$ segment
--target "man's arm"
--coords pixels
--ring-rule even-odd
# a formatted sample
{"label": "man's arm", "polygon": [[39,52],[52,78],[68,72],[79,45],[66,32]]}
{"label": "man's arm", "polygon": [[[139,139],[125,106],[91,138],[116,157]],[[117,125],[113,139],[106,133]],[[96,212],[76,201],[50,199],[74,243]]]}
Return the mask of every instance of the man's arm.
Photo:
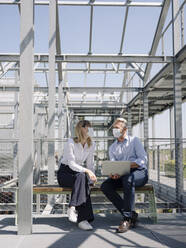
{"label": "man's arm", "polygon": [[113,143],[109,148],[109,157],[110,161],[116,161],[113,151]]}
{"label": "man's arm", "polygon": [[131,168],[136,168],[140,167],[142,168],[146,168],[147,164],[147,155],[141,142],[139,139],[140,138],[135,137],[135,150],[137,159],[131,163]]}

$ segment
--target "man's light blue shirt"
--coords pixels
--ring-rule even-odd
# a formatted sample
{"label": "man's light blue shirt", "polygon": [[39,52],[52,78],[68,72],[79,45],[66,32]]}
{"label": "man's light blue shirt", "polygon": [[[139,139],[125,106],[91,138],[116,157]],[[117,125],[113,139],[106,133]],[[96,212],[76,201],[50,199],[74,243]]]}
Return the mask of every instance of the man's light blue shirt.
{"label": "man's light blue shirt", "polygon": [[138,137],[126,136],[123,142],[119,142],[117,139],[109,148],[109,156],[111,161],[129,161],[134,162],[139,165],[138,169],[147,168],[147,155],[141,142]]}

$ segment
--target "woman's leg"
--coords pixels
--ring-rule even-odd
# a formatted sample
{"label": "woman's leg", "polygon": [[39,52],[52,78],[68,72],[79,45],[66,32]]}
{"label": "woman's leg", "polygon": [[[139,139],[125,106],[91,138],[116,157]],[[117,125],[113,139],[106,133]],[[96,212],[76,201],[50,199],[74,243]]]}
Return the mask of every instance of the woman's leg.
{"label": "woman's leg", "polygon": [[84,173],[77,173],[76,175],[76,179],[74,185],[72,195],[71,204],[76,206],[76,209],[78,213],[78,223],[85,220],[89,221],[93,221],[94,219],[90,195],[89,182],[87,175]]}
{"label": "woman's leg", "polygon": [[94,216],[92,207],[90,195],[87,198],[86,202],[84,202],[86,203],[76,207],[76,209],[78,212],[78,218],[77,222],[79,223],[85,220],[89,221],[87,222],[92,222],[94,220]]}
{"label": "woman's leg", "polygon": [[75,175],[76,173],[71,170],[68,166],[64,165],[65,166],[60,166],[60,168],[57,173],[57,177],[58,183],[61,187],[67,187],[72,188],[74,184],[76,177],[75,179]]}
{"label": "woman's leg", "polygon": [[69,204],[70,208],[71,206],[75,206],[78,213],[78,222],[82,222],[80,221],[85,220],[92,221],[94,218],[91,202],[90,196],[89,181],[87,175],[84,173],[74,172],[70,169],[73,173],[74,174],[70,174],[69,167],[62,167],[61,172],[59,169],[57,176],[59,185],[62,187],[71,187],[72,189],[71,199]]}

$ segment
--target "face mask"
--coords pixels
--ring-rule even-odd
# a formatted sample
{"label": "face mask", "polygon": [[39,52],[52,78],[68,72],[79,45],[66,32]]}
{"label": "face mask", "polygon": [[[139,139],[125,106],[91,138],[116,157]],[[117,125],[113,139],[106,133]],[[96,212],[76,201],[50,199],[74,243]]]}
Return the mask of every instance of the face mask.
{"label": "face mask", "polygon": [[115,138],[119,138],[122,134],[121,135],[120,129],[116,128],[113,128],[113,135]]}
{"label": "face mask", "polygon": [[93,137],[94,136],[94,132],[93,128],[89,127],[88,128],[88,135],[89,137]]}

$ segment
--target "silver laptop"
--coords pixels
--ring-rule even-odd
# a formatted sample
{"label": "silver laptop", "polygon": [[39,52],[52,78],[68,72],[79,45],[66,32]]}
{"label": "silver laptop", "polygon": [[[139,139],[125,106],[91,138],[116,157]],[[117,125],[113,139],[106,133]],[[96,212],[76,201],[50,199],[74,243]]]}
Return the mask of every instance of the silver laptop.
{"label": "silver laptop", "polygon": [[102,164],[102,175],[109,176],[111,174],[115,175],[116,174],[120,175],[121,176],[127,174],[131,173],[130,172],[130,166],[131,162],[129,161],[103,161]]}

